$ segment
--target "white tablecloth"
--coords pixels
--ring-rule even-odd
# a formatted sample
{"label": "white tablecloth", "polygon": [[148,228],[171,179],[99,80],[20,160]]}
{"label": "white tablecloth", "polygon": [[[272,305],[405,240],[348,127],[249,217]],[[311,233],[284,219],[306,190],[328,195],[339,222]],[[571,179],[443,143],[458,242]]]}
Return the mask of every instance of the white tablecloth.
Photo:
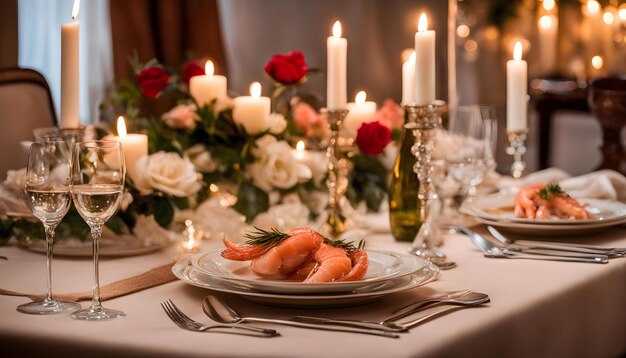
{"label": "white tablecloth", "polygon": [[[178,281],[105,302],[105,306],[126,311],[127,317],[120,320],[101,322],[74,321],[69,315],[37,316],[21,314],[14,309],[27,298],[0,296],[0,355],[4,357],[33,355],[60,356],[129,356],[172,357],[176,356],[337,357],[568,357],[614,357],[626,353],[626,258],[613,259],[607,265],[523,260],[488,259],[463,235],[447,235],[443,249],[459,265],[454,270],[443,271],[439,280],[416,290],[387,297],[371,304],[347,308],[304,310],[267,307],[228,295],[224,296],[242,312],[284,317],[304,313],[342,317],[381,318],[416,295],[437,291],[468,289],[489,294],[492,302],[482,307],[456,311],[415,328],[398,339],[268,325],[280,330],[282,337],[268,339],[217,333],[196,333],[179,329],[166,316],[158,303],[169,298],[192,317],[209,322],[202,312],[200,301],[209,292]],[[25,251],[15,246],[0,247],[0,254],[8,257],[10,261],[0,261],[0,287],[23,292],[45,292],[45,256]],[[101,284],[107,283],[140,273],[173,259],[177,253],[174,247],[144,256],[101,260]],[[56,292],[87,291],[91,286],[92,260],[57,258],[54,262],[53,287]],[[576,237],[569,240],[626,247],[626,228],[620,227],[590,236]],[[390,236],[379,234],[369,238],[367,247],[405,252],[408,244],[394,242]],[[207,241],[204,250],[220,247],[219,241]]]}

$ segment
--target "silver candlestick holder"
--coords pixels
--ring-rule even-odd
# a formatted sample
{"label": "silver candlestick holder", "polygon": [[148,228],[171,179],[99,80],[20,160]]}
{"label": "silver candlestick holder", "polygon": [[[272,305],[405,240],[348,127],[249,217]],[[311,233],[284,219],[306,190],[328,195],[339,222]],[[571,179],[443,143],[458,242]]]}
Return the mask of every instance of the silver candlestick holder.
{"label": "silver candlestick holder", "polygon": [[328,177],[326,183],[329,192],[328,213],[325,230],[332,238],[336,238],[346,231],[346,218],[342,211],[341,202],[346,192],[348,185],[349,160],[342,149],[339,136],[339,131],[349,110],[342,109],[338,110],[329,110],[324,107],[321,111],[322,115],[326,118],[331,130],[331,136],[326,155],[328,162]]}
{"label": "silver candlestick holder", "polygon": [[511,131],[507,131],[508,138],[510,145],[506,149],[506,153],[513,157],[513,162],[511,166],[511,175],[517,179],[522,177],[526,168],[526,163],[522,160],[522,156],[526,153],[526,148],[524,144],[528,130],[524,129],[525,130]]}
{"label": "silver candlestick holder", "polygon": [[[442,268],[452,268],[456,264],[447,262],[445,254],[436,248],[435,243],[439,240],[438,220],[433,220],[439,213],[433,212],[439,209],[439,200],[433,185],[431,175],[433,168],[431,157],[434,147],[437,130],[441,128],[441,117],[442,111],[445,107],[445,101],[436,101],[428,105],[405,105],[404,108],[408,115],[408,119],[405,128],[412,131],[415,138],[415,142],[411,150],[416,159],[413,169],[419,181],[418,198],[420,205],[420,215],[422,224],[414,242],[411,252],[418,256],[430,261]],[[432,209],[434,217],[430,218]]]}

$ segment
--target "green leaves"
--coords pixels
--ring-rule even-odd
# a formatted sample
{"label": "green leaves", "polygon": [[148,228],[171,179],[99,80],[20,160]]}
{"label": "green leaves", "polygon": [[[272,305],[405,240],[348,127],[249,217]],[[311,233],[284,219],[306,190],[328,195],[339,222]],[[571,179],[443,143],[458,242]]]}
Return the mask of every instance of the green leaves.
{"label": "green leaves", "polygon": [[238,200],[234,207],[235,210],[245,216],[247,221],[251,220],[259,214],[268,210],[269,208],[269,198],[267,193],[248,182],[243,182],[239,188],[238,195]]}
{"label": "green leaves", "polygon": [[346,194],[347,198],[354,207],[361,201],[365,200],[368,209],[375,211],[379,210],[381,205],[387,194],[387,171],[380,161],[378,161],[375,157],[358,154],[352,158],[354,166],[350,178],[350,186]]}

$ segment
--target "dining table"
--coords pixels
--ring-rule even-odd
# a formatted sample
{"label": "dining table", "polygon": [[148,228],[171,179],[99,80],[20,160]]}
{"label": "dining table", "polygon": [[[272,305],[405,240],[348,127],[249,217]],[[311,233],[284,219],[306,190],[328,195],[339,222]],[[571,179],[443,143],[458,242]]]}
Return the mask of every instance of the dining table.
{"label": "dining table", "polygon": [[[489,294],[491,302],[475,307],[456,310],[426,322],[395,338],[317,330],[271,324],[257,324],[280,331],[280,337],[264,338],[216,332],[194,332],[180,329],[164,314],[160,303],[170,298],[184,313],[198,321],[209,323],[201,308],[202,299],[212,292],[178,280],[105,301],[104,306],[124,311],[128,315],[122,319],[99,322],[78,321],[65,314],[43,316],[23,314],[16,311],[16,306],[29,301],[23,297],[0,296],[0,355],[4,357],[31,356],[152,357],[615,357],[626,354],[626,257],[618,257],[605,264],[487,258],[466,236],[458,233],[446,233],[441,248],[457,265],[455,269],[441,271],[437,280],[407,291],[386,295],[372,302],[344,307],[276,307],[253,302],[232,294],[217,294],[242,313],[275,318],[285,318],[300,315],[378,320],[390,315],[394,310],[411,302],[417,297],[446,291],[466,289]],[[0,250],[7,260],[0,260],[0,287],[20,292],[45,293],[45,255],[23,249],[13,240]],[[165,249],[139,256],[100,258],[100,281],[102,285],[142,273],[154,267],[183,259],[185,254],[175,242]],[[91,290],[92,259],[57,256],[53,263],[53,292],[70,292]],[[626,226],[622,225],[586,234],[557,237],[552,239],[626,248]],[[395,241],[389,232],[369,232],[366,249],[406,253],[411,243]],[[201,250],[206,252],[222,248],[221,239],[204,240]],[[477,224],[472,229],[488,236],[485,225]],[[510,235],[519,239],[529,235]],[[90,301],[82,301],[84,308]]]}

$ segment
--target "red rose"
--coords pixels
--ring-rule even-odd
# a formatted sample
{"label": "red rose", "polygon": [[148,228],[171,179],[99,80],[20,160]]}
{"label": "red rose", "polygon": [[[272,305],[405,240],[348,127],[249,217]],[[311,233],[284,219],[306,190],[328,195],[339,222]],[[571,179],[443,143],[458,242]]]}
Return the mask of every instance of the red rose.
{"label": "red rose", "polygon": [[374,121],[367,123],[362,123],[357,132],[357,135],[355,141],[361,152],[367,155],[373,156],[381,153],[390,141],[391,137],[391,130],[378,121]]}
{"label": "red rose", "polygon": [[167,86],[169,79],[169,75],[165,69],[161,67],[150,67],[142,70],[136,77],[143,95],[149,98],[156,98],[163,90]]}
{"label": "red rose", "polygon": [[183,64],[183,68],[182,75],[185,82],[188,83],[192,77],[205,74],[205,69],[200,66],[197,62],[193,61],[188,61]]}
{"label": "red rose", "polygon": [[298,82],[306,75],[308,68],[306,65],[304,55],[298,51],[293,51],[287,54],[277,54],[272,57],[265,67],[265,71],[271,78],[280,83],[287,85],[293,84]]}

